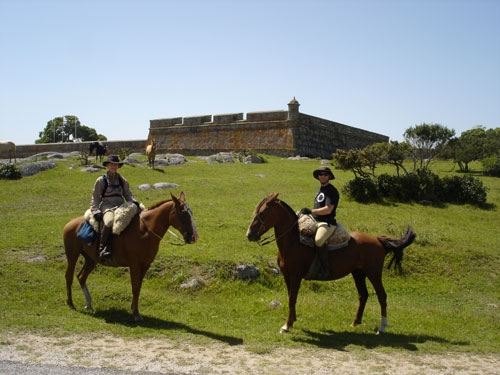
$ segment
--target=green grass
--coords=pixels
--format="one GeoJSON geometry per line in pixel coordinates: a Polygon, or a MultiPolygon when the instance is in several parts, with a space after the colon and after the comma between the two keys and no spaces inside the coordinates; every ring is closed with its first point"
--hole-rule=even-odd
{"type": "MultiPolygon", "coordinates": [[[[0,300],[0,333],[30,331],[45,335],[64,336],[73,333],[111,334],[126,337],[163,337],[195,340],[199,342],[225,342],[232,345],[243,344],[256,353],[267,352],[276,346],[297,347],[325,347],[339,350],[373,348],[384,350],[404,350],[434,353],[449,351],[488,353],[500,353],[500,286],[499,223],[500,179],[478,176],[488,188],[488,199],[491,209],[451,205],[441,208],[411,204],[365,205],[350,201],[342,193],[337,218],[347,229],[399,236],[406,225],[411,225],[417,234],[416,242],[405,251],[403,277],[385,270],[384,281],[388,297],[388,335],[378,337],[374,332],[379,323],[380,309],[372,287],[364,318],[364,324],[355,328],[350,327],[357,304],[357,294],[351,277],[331,282],[303,281],[297,304],[298,319],[290,335],[279,335],[279,328],[285,321],[288,311],[284,278],[275,275],[277,249],[275,243],[262,247],[248,241],[245,234],[256,204],[270,192],[279,192],[281,198],[296,210],[311,205],[318,184],[311,173],[319,164],[318,160],[297,161],[266,155],[266,164],[211,164],[192,156],[185,165],[150,170],[143,166],[125,166],[120,170],[128,180],[137,198],[147,206],[171,196],[167,190],[140,191],[137,186],[144,183],[173,182],[181,186],[170,191],[178,196],[183,190],[193,212],[200,236],[198,244],[182,246],[171,236],[162,241],[159,254],[145,278],[139,305],[146,322],[136,325],[130,316],[131,288],[127,269],[98,267],[87,282],[94,301],[94,311],[84,311],[84,299],[76,280],[73,286],[74,301],[78,311],[71,311],[65,304],[65,259],[61,235],[64,224],[72,218],[83,214],[89,205],[92,186],[98,174],[83,173],[76,159],[57,160],[57,168],[15,181],[0,180],[0,300]],[[235,280],[230,276],[237,263],[255,263],[263,275],[251,283],[235,280]],[[199,290],[183,290],[179,285],[195,277],[204,283],[199,290]],[[281,306],[271,308],[271,301],[279,301],[281,306]]],[[[443,176],[456,174],[452,162],[438,162],[433,167],[433,171],[443,176]]],[[[353,177],[352,173],[335,170],[335,184],[339,188],[353,177]]]]}

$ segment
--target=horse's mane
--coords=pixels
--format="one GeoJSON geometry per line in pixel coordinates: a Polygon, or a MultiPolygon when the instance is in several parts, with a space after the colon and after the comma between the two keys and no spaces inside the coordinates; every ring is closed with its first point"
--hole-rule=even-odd
{"type": "Polygon", "coordinates": [[[281,200],[277,200],[277,202],[280,202],[285,208],[286,209],[294,216],[297,216],[294,210],[285,202],[281,200]]]}
{"type": "MultiPolygon", "coordinates": [[[[279,203],[294,216],[296,216],[296,214],[294,210],[285,202],[279,199],[276,199],[276,202],[279,203]]],[[[272,196],[272,194],[263,199],[256,207],[254,211],[254,216],[256,215],[264,203],[266,203],[272,196]]]]}
{"type": "Polygon", "coordinates": [[[161,201],[154,204],[146,209],[146,211],[152,210],[160,206],[169,201],[172,201],[170,200],[163,200],[165,201],[161,201]]]}

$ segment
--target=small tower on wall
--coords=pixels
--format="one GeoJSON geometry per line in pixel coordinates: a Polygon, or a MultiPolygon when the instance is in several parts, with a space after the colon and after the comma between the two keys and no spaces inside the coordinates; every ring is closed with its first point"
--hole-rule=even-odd
{"type": "Polygon", "coordinates": [[[299,109],[300,104],[299,103],[294,97],[288,104],[288,120],[296,120],[298,119],[299,109]]]}

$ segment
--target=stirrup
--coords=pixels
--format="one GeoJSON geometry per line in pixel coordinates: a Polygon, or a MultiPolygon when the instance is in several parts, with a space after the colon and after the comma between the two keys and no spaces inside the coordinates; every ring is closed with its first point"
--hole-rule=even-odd
{"type": "Polygon", "coordinates": [[[106,259],[110,259],[112,257],[112,253],[109,251],[105,249],[104,249],[99,253],[99,257],[104,260],[106,259]]]}

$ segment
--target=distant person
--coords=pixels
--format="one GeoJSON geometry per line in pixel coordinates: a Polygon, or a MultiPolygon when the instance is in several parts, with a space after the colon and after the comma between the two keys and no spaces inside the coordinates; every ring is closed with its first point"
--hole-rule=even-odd
{"type": "Polygon", "coordinates": [[[99,246],[98,251],[99,257],[103,260],[111,258],[112,254],[112,230],[114,219],[114,211],[126,201],[139,205],[135,199],[129,187],[128,181],[116,171],[123,166],[123,162],[120,163],[118,155],[111,155],[102,163],[107,169],[107,173],[97,179],[94,185],[90,208],[92,214],[97,222],[99,222],[101,229],[99,246]]]}

